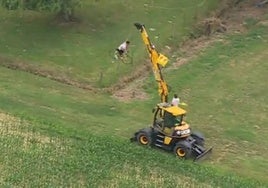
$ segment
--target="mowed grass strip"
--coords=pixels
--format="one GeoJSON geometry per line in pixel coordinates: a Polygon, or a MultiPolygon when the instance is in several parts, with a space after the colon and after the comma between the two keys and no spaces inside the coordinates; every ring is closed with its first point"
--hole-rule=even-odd
{"type": "Polygon", "coordinates": [[[76,139],[69,137],[50,136],[46,134],[42,134],[34,129],[37,125],[27,121],[23,121],[1,112],[0,117],[0,128],[1,140],[0,145],[1,173],[0,186],[37,187],[122,187],[126,186],[131,187],[153,187],[157,186],[164,187],[227,187],[231,185],[234,187],[260,187],[265,185],[253,180],[242,179],[232,174],[225,174],[211,168],[187,161],[182,161],[153,149],[143,148],[125,141],[114,136],[94,136],[88,133],[87,137],[76,139]]]}

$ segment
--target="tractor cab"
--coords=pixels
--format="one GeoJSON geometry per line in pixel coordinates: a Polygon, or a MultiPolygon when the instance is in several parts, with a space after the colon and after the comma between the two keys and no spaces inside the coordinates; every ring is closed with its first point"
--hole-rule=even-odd
{"type": "Polygon", "coordinates": [[[154,111],[154,118],[153,127],[162,132],[166,135],[169,136],[182,137],[186,137],[190,135],[190,128],[188,124],[184,121],[183,121],[185,114],[186,116],[186,111],[183,109],[177,106],[173,106],[168,103],[158,103],[154,111]]]}

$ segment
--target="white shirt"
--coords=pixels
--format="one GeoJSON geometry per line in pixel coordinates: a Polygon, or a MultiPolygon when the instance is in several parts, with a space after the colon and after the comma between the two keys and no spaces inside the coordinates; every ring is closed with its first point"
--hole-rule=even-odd
{"type": "Polygon", "coordinates": [[[178,106],[180,102],[180,99],[178,98],[173,98],[171,104],[174,106],[178,106]]]}
{"type": "Polygon", "coordinates": [[[127,44],[128,43],[124,42],[118,47],[118,49],[123,51],[126,52],[127,50],[127,44]]]}

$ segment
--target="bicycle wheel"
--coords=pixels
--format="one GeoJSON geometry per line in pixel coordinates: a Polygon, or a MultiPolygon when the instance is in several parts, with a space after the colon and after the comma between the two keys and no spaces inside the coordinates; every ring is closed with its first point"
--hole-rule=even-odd
{"type": "Polygon", "coordinates": [[[111,60],[111,63],[114,63],[119,61],[119,55],[117,51],[115,50],[116,51],[111,51],[109,52],[109,56],[111,60]]]}
{"type": "Polygon", "coordinates": [[[129,53],[125,55],[124,59],[124,63],[131,64],[133,63],[133,54],[129,54],[129,53]]]}

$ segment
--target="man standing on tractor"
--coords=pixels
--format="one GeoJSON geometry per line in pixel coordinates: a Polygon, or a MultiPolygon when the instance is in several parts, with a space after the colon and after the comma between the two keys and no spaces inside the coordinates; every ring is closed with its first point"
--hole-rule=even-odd
{"type": "Polygon", "coordinates": [[[171,102],[172,105],[174,106],[178,106],[180,104],[180,100],[177,95],[178,94],[174,94],[174,96],[171,102]]]}

